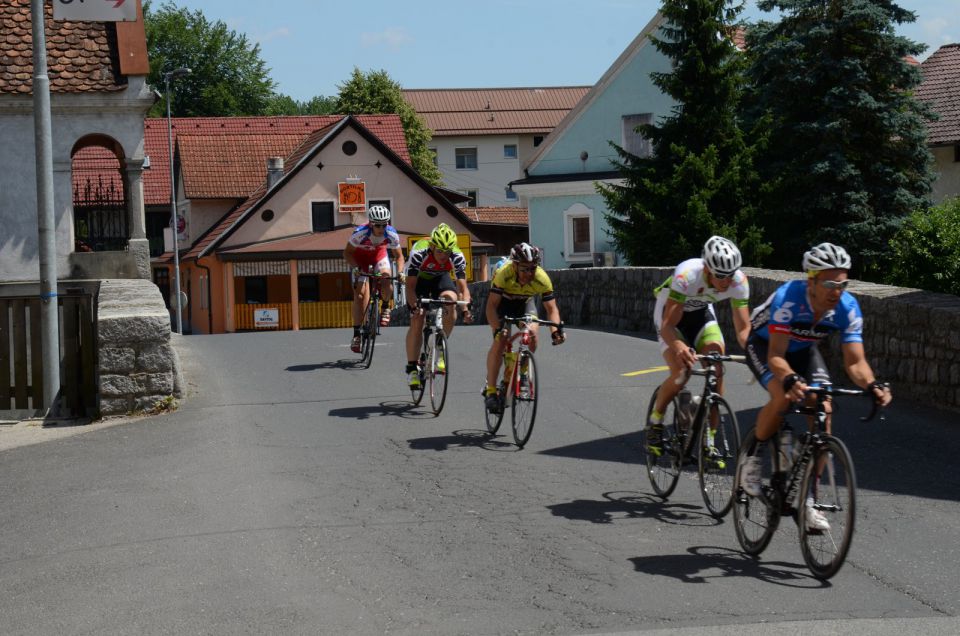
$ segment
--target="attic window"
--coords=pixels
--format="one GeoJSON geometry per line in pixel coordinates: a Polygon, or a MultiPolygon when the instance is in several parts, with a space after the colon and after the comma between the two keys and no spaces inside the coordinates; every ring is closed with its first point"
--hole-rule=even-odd
{"type": "Polygon", "coordinates": [[[273,220],[275,215],[273,210],[269,209],[265,209],[261,214],[261,220],[264,222],[269,222],[273,220]]]}
{"type": "Polygon", "coordinates": [[[352,156],[357,152],[357,146],[355,142],[351,140],[343,142],[342,149],[345,155],[352,156]]]}
{"type": "Polygon", "coordinates": [[[429,217],[433,218],[438,216],[438,210],[436,206],[431,205],[426,208],[426,213],[429,217]]]}

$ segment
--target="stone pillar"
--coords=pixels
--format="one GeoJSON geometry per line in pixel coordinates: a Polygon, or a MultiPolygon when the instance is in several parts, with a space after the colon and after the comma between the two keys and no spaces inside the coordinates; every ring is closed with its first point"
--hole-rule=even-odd
{"type": "Polygon", "coordinates": [[[145,220],[143,174],[143,159],[127,158],[123,176],[124,188],[126,196],[129,224],[130,238],[128,242],[129,250],[135,261],[139,277],[151,281],[149,245],[145,232],[145,220]]]}
{"type": "Polygon", "coordinates": [[[480,255],[480,272],[474,272],[474,280],[478,282],[486,282],[489,278],[488,274],[489,270],[489,256],[485,253],[480,255]]]}
{"type": "Polygon", "coordinates": [[[296,331],[300,330],[299,309],[298,273],[298,261],[294,259],[289,261],[289,271],[291,299],[292,330],[296,331]]]}

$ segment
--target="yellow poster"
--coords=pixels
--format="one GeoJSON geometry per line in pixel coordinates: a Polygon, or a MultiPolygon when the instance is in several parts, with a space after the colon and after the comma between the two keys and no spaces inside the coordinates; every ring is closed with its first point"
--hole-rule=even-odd
{"type": "MultiPolygon", "coordinates": [[[[463,254],[466,261],[466,276],[468,282],[473,282],[473,271],[471,239],[469,234],[461,234],[457,233],[457,244],[463,254]]],[[[420,240],[429,240],[430,236],[407,236],[407,255],[411,252],[414,244],[420,240]]]]}

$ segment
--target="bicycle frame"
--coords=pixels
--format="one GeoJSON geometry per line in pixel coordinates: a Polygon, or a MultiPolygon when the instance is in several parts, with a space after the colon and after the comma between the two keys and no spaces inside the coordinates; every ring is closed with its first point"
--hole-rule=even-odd
{"type": "Polygon", "coordinates": [[[535,316],[524,316],[520,317],[504,317],[500,333],[502,337],[506,337],[506,342],[502,356],[503,365],[500,385],[504,392],[500,395],[501,405],[505,402],[508,395],[519,390],[516,380],[518,373],[518,366],[515,362],[511,367],[507,355],[514,352],[514,343],[519,340],[517,347],[515,360],[519,360],[523,354],[532,354],[530,347],[532,332],[529,325],[535,323],[556,327],[561,331],[563,327],[562,323],[556,323],[540,319],[535,316]],[[509,325],[516,325],[518,328],[516,333],[510,334],[509,325]]]}
{"type": "MultiPolygon", "coordinates": [[[[697,360],[705,364],[704,369],[691,369],[687,374],[687,378],[694,375],[704,377],[705,381],[700,401],[689,425],[685,430],[678,430],[678,434],[681,444],[681,454],[686,462],[695,461],[694,451],[696,451],[695,440],[699,440],[703,432],[703,426],[709,425],[710,408],[715,400],[722,397],[717,391],[719,380],[719,376],[716,366],[726,361],[739,362],[745,362],[745,356],[725,355],[715,353],[697,355],[697,360]]],[[[687,380],[683,380],[684,385],[687,380]]]]}

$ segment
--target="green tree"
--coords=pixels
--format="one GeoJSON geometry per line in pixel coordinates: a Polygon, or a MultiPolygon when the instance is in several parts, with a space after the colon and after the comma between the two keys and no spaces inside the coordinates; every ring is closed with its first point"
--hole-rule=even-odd
{"type": "Polygon", "coordinates": [[[355,67],[349,80],[338,86],[339,92],[335,112],[343,114],[398,114],[401,120],[413,167],[421,176],[434,185],[439,185],[442,179],[441,174],[433,162],[433,154],[427,146],[433,135],[422,118],[416,113],[412,106],[403,99],[401,86],[390,78],[385,70],[371,71],[365,74],[355,67]]]}
{"type": "MultiPolygon", "coordinates": [[[[191,74],[176,79],[171,87],[171,111],[174,116],[230,116],[263,114],[273,95],[275,86],[260,55],[259,45],[250,43],[245,36],[229,29],[222,21],[209,22],[201,12],[178,7],[172,2],[166,2],[154,11],[151,2],[145,2],[143,7],[150,69],[148,82],[159,90],[164,90],[163,73],[181,67],[191,68],[191,74]]],[[[165,115],[165,100],[160,100],[150,111],[151,116],[165,115]]]]}
{"type": "Polygon", "coordinates": [[[915,287],[930,291],[936,291],[960,296],[960,198],[954,197],[928,210],[917,210],[908,217],[890,244],[892,252],[891,267],[886,282],[908,287],[915,287]]]}
{"type": "Polygon", "coordinates": [[[933,177],[926,137],[927,108],[914,99],[911,91],[920,81],[919,71],[904,61],[905,56],[919,54],[924,47],[895,34],[895,25],[913,21],[916,17],[890,0],[760,0],[757,5],[764,11],[780,10],[780,22],[762,22],[747,32],[748,65],[745,126],[762,132],[766,142],[756,160],[764,187],[761,192],[762,225],[776,249],[773,265],[795,270],[800,254],[811,245],[825,240],[841,244],[856,255],[854,275],[865,279],[879,276],[887,244],[910,211],[925,206],[933,177]]]}
{"type": "Polygon", "coordinates": [[[611,212],[606,215],[616,247],[633,264],[668,264],[698,253],[705,239],[717,233],[737,242],[747,263],[757,264],[769,251],[751,221],[750,187],[755,179],[751,151],[736,121],[742,68],[740,57],[729,36],[732,26],[743,5],[732,0],[665,0],[660,11],[666,18],[659,35],[650,37],[657,49],[675,63],[672,72],[651,74],[652,81],[676,102],[671,114],[660,121],[636,128],[651,142],[651,156],[639,157],[612,143],[620,158],[616,165],[625,178],[625,185],[599,186],[611,212]]]}
{"type": "Polygon", "coordinates": [[[283,94],[276,93],[269,99],[263,114],[268,116],[287,115],[327,115],[336,113],[336,97],[316,96],[305,102],[301,102],[283,94]]]}

